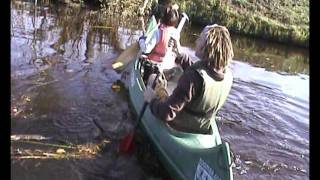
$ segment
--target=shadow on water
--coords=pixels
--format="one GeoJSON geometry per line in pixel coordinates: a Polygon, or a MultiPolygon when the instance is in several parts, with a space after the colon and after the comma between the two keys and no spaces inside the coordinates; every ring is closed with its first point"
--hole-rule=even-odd
{"type": "MultiPolygon", "coordinates": [[[[132,157],[117,154],[117,146],[122,137],[132,130],[134,118],[129,108],[127,93],[123,88],[113,88],[113,82],[119,80],[121,75],[111,69],[111,63],[119,54],[119,50],[124,49],[138,38],[142,31],[137,31],[137,23],[124,21],[117,18],[105,17],[98,11],[76,5],[54,4],[49,1],[41,1],[35,6],[33,1],[15,1],[11,2],[11,135],[11,174],[14,179],[149,179],[153,178],[168,179],[150,147],[143,137],[137,140],[137,150],[132,157]]],[[[309,130],[309,104],[308,83],[309,54],[303,50],[235,36],[233,40],[236,60],[231,65],[235,77],[233,88],[225,105],[219,114],[218,124],[222,138],[230,143],[233,154],[235,179],[279,179],[288,177],[292,179],[307,179],[309,174],[308,168],[309,156],[309,130]]],[[[194,56],[193,44],[201,29],[191,28],[189,23],[181,35],[181,44],[185,45],[185,52],[194,56]]]]}

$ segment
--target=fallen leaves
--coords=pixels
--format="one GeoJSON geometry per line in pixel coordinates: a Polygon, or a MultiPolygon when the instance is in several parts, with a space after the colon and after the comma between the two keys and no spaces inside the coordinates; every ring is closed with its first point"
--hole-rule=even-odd
{"type": "Polygon", "coordinates": [[[20,109],[16,108],[18,107],[13,107],[11,113],[11,115],[16,116],[17,116],[24,110],[20,109]]]}
{"type": "Polygon", "coordinates": [[[65,154],[67,152],[65,150],[60,148],[61,149],[57,149],[56,152],[58,154],[65,154]]]}
{"type": "MultiPolygon", "coordinates": [[[[47,145],[48,147],[52,147],[52,148],[44,150],[36,149],[35,150],[29,149],[25,149],[19,148],[15,149],[11,149],[11,158],[14,159],[60,159],[79,158],[86,159],[95,157],[101,150],[103,145],[104,146],[106,143],[110,143],[110,141],[104,140],[100,143],[98,144],[88,143],[90,144],[72,145],[69,146],[49,143],[43,143],[31,141],[19,141],[21,142],[42,145],[47,145]]],[[[12,138],[16,138],[15,136],[12,138]]]]}
{"type": "Polygon", "coordinates": [[[122,83],[120,80],[116,80],[118,81],[113,82],[113,85],[112,83],[111,89],[115,92],[120,92],[124,87],[123,81],[122,83]]]}
{"type": "MultiPolygon", "coordinates": [[[[26,95],[22,95],[20,98],[20,100],[16,103],[15,104],[11,109],[11,116],[16,117],[22,112],[26,110],[26,105],[31,102],[31,98],[30,97],[26,95]]],[[[30,110],[32,110],[31,108],[30,110]]]]}
{"type": "Polygon", "coordinates": [[[112,84],[112,87],[111,87],[114,92],[119,92],[121,89],[120,85],[114,84],[112,84]]]}

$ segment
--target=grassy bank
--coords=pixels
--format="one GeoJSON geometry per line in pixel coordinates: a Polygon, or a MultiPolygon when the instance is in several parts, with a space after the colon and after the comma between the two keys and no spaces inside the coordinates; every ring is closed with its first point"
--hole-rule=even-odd
{"type": "Polygon", "coordinates": [[[304,47],[309,47],[309,0],[231,0],[227,1],[217,0],[176,0],[182,10],[188,13],[193,23],[203,25],[215,23],[227,26],[231,32],[235,32],[239,34],[262,38],[279,42],[291,44],[304,47]]]}
{"type": "MultiPolygon", "coordinates": [[[[238,34],[251,36],[288,44],[305,47],[309,47],[309,0],[158,0],[159,3],[163,3],[171,1],[177,3],[180,7],[181,11],[185,11],[189,16],[193,24],[202,25],[217,23],[228,27],[230,31],[238,34]]],[[[106,14],[111,15],[118,14],[120,19],[130,19],[135,20],[142,6],[146,13],[155,0],[99,0],[102,8],[106,14]]]]}

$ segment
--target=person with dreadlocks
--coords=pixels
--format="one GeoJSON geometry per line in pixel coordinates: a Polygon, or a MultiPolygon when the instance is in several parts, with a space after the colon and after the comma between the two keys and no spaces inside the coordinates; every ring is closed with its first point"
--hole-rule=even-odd
{"type": "Polygon", "coordinates": [[[196,42],[195,54],[201,60],[194,63],[186,54],[177,53],[176,63],[180,64],[184,71],[178,82],[176,87],[171,95],[162,100],[158,100],[155,91],[148,87],[144,93],[144,101],[148,102],[152,113],[160,119],[168,123],[169,126],[180,131],[194,133],[207,134],[211,132],[210,122],[225,102],[230,91],[233,81],[233,76],[228,66],[234,55],[230,35],[226,27],[215,24],[213,25],[209,25],[204,28],[196,42]]]}

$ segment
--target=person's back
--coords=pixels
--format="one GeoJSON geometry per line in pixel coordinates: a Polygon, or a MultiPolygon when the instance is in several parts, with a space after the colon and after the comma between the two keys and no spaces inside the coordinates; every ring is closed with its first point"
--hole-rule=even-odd
{"type": "Polygon", "coordinates": [[[186,104],[182,111],[178,113],[174,120],[169,122],[169,125],[180,131],[196,133],[209,133],[211,123],[210,122],[211,118],[214,118],[218,110],[219,110],[226,100],[231,88],[233,80],[233,76],[230,70],[228,69],[225,70],[223,80],[215,76],[217,75],[212,75],[212,72],[208,69],[206,64],[202,61],[198,61],[198,62],[192,65],[187,71],[194,71],[201,77],[195,78],[195,81],[200,81],[202,85],[201,92],[194,96],[190,102],[186,104]]]}
{"type": "MultiPolygon", "coordinates": [[[[178,130],[195,133],[210,133],[210,125],[217,112],[222,106],[226,100],[231,89],[233,78],[231,71],[227,66],[233,55],[233,51],[230,36],[228,31],[224,26],[213,25],[205,28],[196,42],[196,55],[202,60],[193,64],[190,58],[186,55],[178,56],[176,62],[183,64],[192,64],[190,67],[186,68],[184,73],[179,80],[177,86],[173,92],[172,95],[163,101],[151,100],[150,105],[151,111],[159,118],[168,122],[173,127],[178,130]]],[[[150,100],[148,93],[152,91],[149,88],[145,93],[145,99],[148,103],[150,100]]]]}

